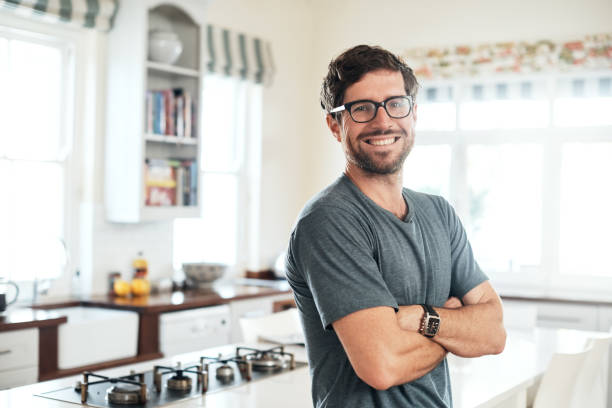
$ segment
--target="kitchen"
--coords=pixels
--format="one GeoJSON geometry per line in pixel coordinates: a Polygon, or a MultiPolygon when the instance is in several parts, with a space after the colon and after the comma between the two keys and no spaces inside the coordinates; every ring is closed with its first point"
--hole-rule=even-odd
{"type": "MultiPolygon", "coordinates": [[[[567,2],[554,5],[544,2],[497,3],[477,1],[460,4],[426,4],[389,1],[377,8],[366,2],[336,2],[331,5],[320,1],[266,2],[240,1],[224,2],[218,1],[202,2],[206,22],[270,41],[274,68],[270,84],[262,86],[260,134],[248,140],[262,139],[259,146],[250,146],[261,155],[244,167],[254,169],[245,183],[260,190],[239,192],[260,198],[245,205],[246,200],[236,201],[245,217],[238,222],[224,218],[238,232],[228,239],[242,256],[225,255],[237,263],[232,277],[241,278],[245,270],[260,271],[270,268],[284,247],[296,216],[307,199],[336,177],[344,165],[341,152],[330,138],[317,103],[320,80],[330,59],[344,48],[359,43],[377,43],[399,52],[414,48],[543,39],[570,41],[589,35],[608,32],[608,22],[612,13],[608,2],[594,1],[578,4],[567,2]]],[[[179,266],[176,254],[189,246],[189,239],[177,237],[176,229],[190,230],[190,226],[170,221],[126,223],[107,222],[105,182],[107,178],[105,149],[107,107],[114,104],[105,99],[108,87],[106,56],[115,52],[104,31],[86,30],[76,40],[88,51],[87,88],[81,90],[77,124],[82,138],[75,141],[75,150],[79,152],[78,187],[73,193],[77,198],[71,213],[74,220],[66,244],[70,246],[70,267],[51,282],[47,279],[41,280],[41,300],[78,295],[88,297],[104,296],[108,288],[108,274],[116,270],[130,280],[132,261],[141,250],[148,262],[150,280],[160,282],[179,266]]],[[[601,274],[590,280],[591,285],[568,280],[563,287],[553,288],[545,285],[548,276],[523,281],[500,273],[492,279],[509,304],[520,302],[518,306],[537,305],[538,325],[608,331],[610,326],[610,278],[601,274]]],[[[237,299],[281,296],[260,307],[269,311],[273,302],[289,296],[285,290],[246,287],[245,292],[258,291],[237,299]]],[[[3,10],[1,24],[37,28],[39,21],[24,18],[15,23],[13,15],[3,10]]],[[[214,241],[225,242],[220,235],[199,234],[213,258],[221,251],[214,241]]],[[[547,241],[559,227],[545,221],[550,226],[534,238],[547,241]]],[[[204,216],[222,211],[224,204],[205,204],[204,216]]],[[[184,309],[216,303],[208,299],[193,299],[184,309]]],[[[24,283],[21,293],[23,302],[34,290],[24,283]]],[[[230,302],[245,293],[231,293],[220,303],[230,302]]],[[[548,249],[541,257],[551,260],[555,255],[548,249]]],[[[112,32],[121,29],[119,14],[112,32]]],[[[155,354],[159,347],[142,344],[155,354]]],[[[459,204],[458,209],[462,215],[470,210],[459,204]]],[[[25,255],[32,257],[31,248],[24,248],[25,255]]],[[[129,7],[121,2],[120,13],[129,7]]],[[[461,186],[460,182],[452,185],[450,190],[461,186]]],[[[439,137],[431,131],[431,139],[439,137]]]]}

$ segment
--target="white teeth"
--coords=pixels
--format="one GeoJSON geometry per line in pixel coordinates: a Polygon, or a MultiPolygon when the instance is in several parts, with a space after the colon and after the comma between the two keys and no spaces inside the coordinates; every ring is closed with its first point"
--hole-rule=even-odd
{"type": "Polygon", "coordinates": [[[387,139],[371,140],[367,143],[374,145],[379,146],[391,144],[395,141],[395,138],[391,138],[387,139]]]}

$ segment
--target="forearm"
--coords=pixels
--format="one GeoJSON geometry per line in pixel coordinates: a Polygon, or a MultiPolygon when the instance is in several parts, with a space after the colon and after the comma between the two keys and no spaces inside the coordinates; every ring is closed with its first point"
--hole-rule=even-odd
{"type": "Polygon", "coordinates": [[[390,307],[375,307],[350,314],[333,323],[333,327],[340,340],[357,375],[370,386],[380,390],[412,381],[428,373],[444,359],[446,352],[442,346],[416,333],[404,330],[400,327],[397,314],[390,307]]]}
{"type": "Polygon", "coordinates": [[[387,357],[391,372],[395,373],[395,379],[392,381],[393,385],[403,384],[417,379],[428,373],[438,366],[445,357],[447,353],[443,346],[417,333],[403,331],[398,338],[402,344],[398,345],[392,354],[387,357]]]}
{"type": "MultiPolygon", "coordinates": [[[[475,357],[488,354],[497,354],[503,351],[506,335],[503,323],[501,304],[493,300],[492,301],[452,308],[446,308],[434,307],[440,316],[441,323],[439,331],[432,340],[444,347],[447,351],[462,357],[475,357]]],[[[419,304],[410,306],[401,306],[398,315],[398,320],[402,329],[417,333],[423,312],[419,304]]]]}
{"type": "Polygon", "coordinates": [[[488,302],[471,305],[467,305],[456,309],[436,308],[441,320],[440,330],[433,340],[441,345],[451,353],[464,357],[475,357],[488,354],[499,354],[504,350],[506,334],[503,324],[501,306],[493,302],[488,302]]]}

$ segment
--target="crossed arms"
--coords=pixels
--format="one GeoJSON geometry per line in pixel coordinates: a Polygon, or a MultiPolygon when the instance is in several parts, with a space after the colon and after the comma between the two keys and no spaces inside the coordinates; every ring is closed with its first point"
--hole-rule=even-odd
{"type": "Polygon", "coordinates": [[[377,389],[382,390],[417,379],[430,371],[440,363],[448,352],[464,357],[475,357],[487,354],[500,354],[505,346],[506,333],[503,325],[501,301],[489,282],[485,281],[468,292],[462,299],[450,298],[442,308],[436,307],[441,319],[441,325],[438,333],[432,340],[418,333],[418,328],[423,312],[419,305],[401,306],[397,315],[392,308],[383,306],[365,309],[350,314],[334,322],[333,327],[341,342],[356,373],[364,382],[377,389]]]}

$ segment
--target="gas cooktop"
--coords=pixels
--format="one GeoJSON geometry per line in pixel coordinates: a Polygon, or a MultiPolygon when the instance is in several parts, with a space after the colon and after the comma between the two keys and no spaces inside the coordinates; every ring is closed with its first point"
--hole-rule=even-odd
{"type": "Polygon", "coordinates": [[[245,347],[237,347],[234,354],[227,356],[220,355],[215,357],[202,356],[199,361],[170,367],[155,365],[152,370],[140,373],[132,372],[124,376],[116,377],[108,377],[90,372],[83,372],[83,381],[78,381],[74,387],[68,387],[35,395],[40,397],[81,404],[91,407],[115,407],[120,406],[159,407],[179,401],[197,397],[205,394],[235,387],[243,384],[272,376],[308,365],[304,363],[295,361],[294,355],[284,351],[283,345],[268,349],[257,349],[245,347]]]}

